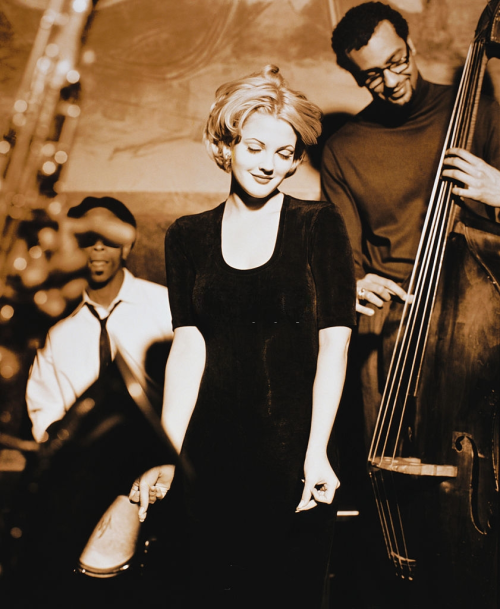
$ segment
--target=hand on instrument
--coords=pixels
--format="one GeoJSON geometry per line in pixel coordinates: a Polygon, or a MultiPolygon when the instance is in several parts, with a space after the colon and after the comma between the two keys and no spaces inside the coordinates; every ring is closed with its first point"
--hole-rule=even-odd
{"type": "Polygon", "coordinates": [[[163,499],[169,490],[175,473],[175,465],[162,465],[150,469],[137,479],[132,486],[129,496],[131,502],[140,504],[139,515],[139,519],[142,523],[146,519],[148,506],[155,503],[157,499],[163,499]]]}
{"type": "Polygon", "coordinates": [[[500,171],[499,171],[487,163],[466,150],[458,148],[450,148],[447,153],[443,163],[448,167],[443,170],[442,176],[461,182],[463,186],[454,185],[452,189],[453,194],[478,201],[491,206],[500,207],[500,171]]]}
{"type": "Polygon", "coordinates": [[[369,273],[364,278],[357,281],[357,287],[356,292],[357,298],[356,311],[365,315],[371,316],[375,313],[373,309],[362,304],[368,302],[379,308],[383,307],[384,301],[388,302],[395,296],[399,298],[403,301],[407,301],[408,293],[395,282],[387,278],[382,277],[375,274],[369,273]]]}
{"type": "Polygon", "coordinates": [[[319,503],[331,504],[334,498],[336,489],[340,486],[340,482],[332,468],[328,459],[325,454],[325,457],[313,459],[307,458],[304,465],[304,487],[301,500],[296,509],[296,512],[306,511],[312,509],[319,503]]]}

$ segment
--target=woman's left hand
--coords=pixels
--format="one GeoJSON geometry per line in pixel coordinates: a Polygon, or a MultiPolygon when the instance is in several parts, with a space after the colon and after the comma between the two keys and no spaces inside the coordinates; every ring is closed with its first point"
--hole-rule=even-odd
{"type": "Polygon", "coordinates": [[[296,513],[312,509],[319,503],[332,504],[336,490],[340,485],[340,481],[333,470],[326,455],[324,457],[312,459],[306,458],[304,466],[304,475],[305,473],[304,487],[301,500],[296,509],[296,513]]]}

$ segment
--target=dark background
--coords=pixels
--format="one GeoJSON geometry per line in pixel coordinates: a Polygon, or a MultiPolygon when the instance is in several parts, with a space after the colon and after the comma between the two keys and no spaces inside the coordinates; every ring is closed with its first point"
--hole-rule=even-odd
{"type": "MultiPolygon", "coordinates": [[[[301,90],[325,112],[325,139],[343,115],[358,112],[369,100],[369,94],[358,88],[351,76],[337,67],[330,46],[331,31],[338,20],[357,0],[99,0],[84,48],[82,113],[64,180],[64,191],[71,206],[87,195],[111,195],[123,201],[138,219],[138,240],[127,265],[136,275],[164,284],[163,235],[174,218],[214,207],[226,198],[230,179],[208,157],[200,138],[217,87],[224,82],[259,70],[268,63],[277,64],[292,88],[301,90]]],[[[360,420],[355,414],[341,420],[353,462],[346,468],[349,473],[340,490],[341,510],[356,510],[363,506],[361,516],[339,518],[333,557],[331,580],[324,606],[340,609],[383,609],[409,606],[414,589],[393,577],[373,512],[363,511],[370,491],[363,476],[364,464],[359,431],[360,420]]],[[[463,63],[485,0],[396,0],[389,3],[401,11],[410,23],[410,32],[418,52],[416,59],[423,76],[435,82],[450,83],[463,63]]],[[[0,0],[0,128],[5,129],[34,39],[46,0],[0,0]]],[[[0,447],[0,541],[18,534],[6,525],[24,460],[18,451],[0,447]]],[[[318,199],[320,195],[318,165],[321,154],[321,141],[295,175],[284,183],[284,191],[303,198],[318,199]]],[[[9,385],[10,399],[1,403],[0,427],[29,438],[25,417],[21,411],[27,368],[9,385]]],[[[500,99],[500,62],[492,60],[487,69],[494,93],[500,99]]],[[[10,557],[0,550],[0,584],[10,557]]]]}

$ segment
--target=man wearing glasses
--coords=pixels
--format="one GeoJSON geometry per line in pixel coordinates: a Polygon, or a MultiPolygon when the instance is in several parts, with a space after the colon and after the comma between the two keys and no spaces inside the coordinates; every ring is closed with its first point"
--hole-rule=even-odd
{"type": "MultiPolygon", "coordinates": [[[[349,71],[360,86],[368,89],[374,100],[329,138],[324,149],[321,172],[323,196],[341,208],[352,244],[356,267],[359,318],[356,360],[359,364],[365,423],[365,441],[369,447],[383,388],[378,358],[381,343],[379,337],[392,299],[406,300],[406,293],[402,285],[411,273],[455,98],[454,87],[426,82],[419,73],[415,60],[416,51],[409,35],[407,22],[400,13],[382,2],[367,2],[349,10],[332,33],[332,45],[339,66],[349,71]]],[[[495,208],[500,205],[500,108],[493,98],[482,97],[478,110],[472,153],[456,149],[448,152],[444,175],[459,180],[465,188],[453,187],[453,193],[467,198],[465,204],[477,215],[495,221],[495,208]]]]}
{"type": "MultiPolygon", "coordinates": [[[[43,440],[50,425],[60,420],[72,405],[104,371],[119,350],[125,361],[146,392],[162,393],[161,379],[154,380],[146,363],[150,347],[167,350],[173,336],[167,287],[135,277],[124,265],[134,243],[123,246],[107,241],[95,233],[86,233],[79,238],[79,245],[87,257],[88,287],[82,296],[82,301],[72,314],[60,321],[50,329],[43,348],[38,350],[28,380],[26,398],[34,438],[39,442],[43,440]]],[[[70,209],[67,215],[72,218],[92,217],[97,220],[124,222],[136,229],[136,219],[122,202],[111,197],[86,197],[80,204],[70,209]]]]}

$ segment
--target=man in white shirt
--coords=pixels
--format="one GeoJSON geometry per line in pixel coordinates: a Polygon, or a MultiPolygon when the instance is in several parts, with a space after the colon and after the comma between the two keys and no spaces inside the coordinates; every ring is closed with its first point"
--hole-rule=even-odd
{"type": "MultiPolygon", "coordinates": [[[[53,423],[60,420],[74,403],[97,379],[118,351],[146,393],[162,394],[163,388],[148,375],[147,357],[151,347],[169,343],[173,337],[167,287],[138,278],[125,268],[125,262],[134,244],[118,246],[93,233],[87,233],[81,237],[80,245],[87,255],[89,282],[81,303],[73,313],[53,326],[48,333],[45,344],[37,353],[30,371],[26,394],[28,413],[31,420],[33,437],[40,442],[47,438],[46,430],[53,423]]],[[[135,218],[123,203],[111,197],[87,197],[78,205],[69,210],[68,216],[73,218],[88,217],[107,219],[115,218],[136,228],[135,218]]]]}

